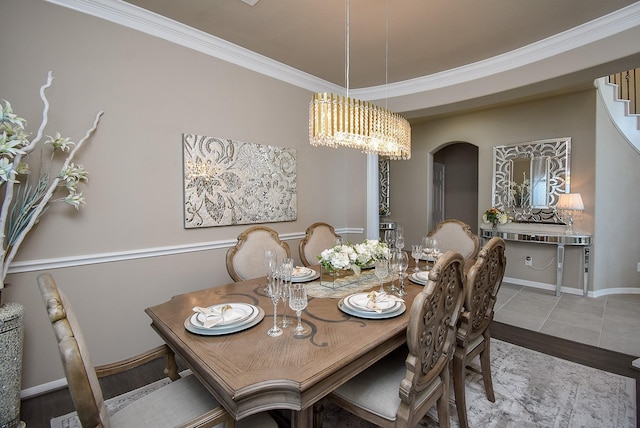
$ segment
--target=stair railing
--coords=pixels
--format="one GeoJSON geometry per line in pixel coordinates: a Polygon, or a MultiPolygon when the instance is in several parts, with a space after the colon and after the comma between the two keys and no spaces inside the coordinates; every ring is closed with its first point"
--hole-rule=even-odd
{"type": "Polygon", "coordinates": [[[629,70],[614,74],[609,76],[609,83],[617,85],[618,89],[618,99],[628,101],[629,109],[628,114],[640,114],[638,102],[640,91],[640,69],[636,68],[636,69],[629,70]]]}

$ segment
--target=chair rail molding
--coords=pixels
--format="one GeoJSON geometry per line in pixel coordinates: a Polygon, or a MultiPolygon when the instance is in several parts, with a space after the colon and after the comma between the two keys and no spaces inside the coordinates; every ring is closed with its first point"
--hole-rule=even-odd
{"type": "MultiPolygon", "coordinates": [[[[20,261],[12,262],[7,274],[30,272],[95,264],[119,262],[153,257],[168,256],[187,253],[232,248],[237,242],[237,238],[179,245],[146,248],[103,253],[87,254],[75,256],[20,261]]],[[[336,229],[337,234],[364,234],[364,227],[345,227],[336,229]]],[[[280,239],[284,241],[299,240],[305,237],[305,232],[292,232],[294,233],[279,234],[280,239]]]]}

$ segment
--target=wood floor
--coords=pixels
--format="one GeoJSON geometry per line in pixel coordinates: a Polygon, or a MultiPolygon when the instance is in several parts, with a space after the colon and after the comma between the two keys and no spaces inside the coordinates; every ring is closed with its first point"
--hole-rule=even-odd
{"type": "MultiPolygon", "coordinates": [[[[640,394],[640,371],[633,369],[631,363],[636,357],[563,339],[524,329],[500,323],[494,321],[491,328],[492,336],[498,339],[567,360],[620,375],[636,379],[636,405],[637,421],[640,421],[640,408],[638,401],[640,394]]],[[[67,388],[24,400],[21,404],[21,419],[27,424],[27,428],[49,428],[51,418],[69,413],[74,410],[73,404],[67,388]]],[[[106,399],[119,395],[127,391],[159,379],[163,377],[164,360],[160,359],[145,365],[128,373],[100,379],[106,399]]]]}

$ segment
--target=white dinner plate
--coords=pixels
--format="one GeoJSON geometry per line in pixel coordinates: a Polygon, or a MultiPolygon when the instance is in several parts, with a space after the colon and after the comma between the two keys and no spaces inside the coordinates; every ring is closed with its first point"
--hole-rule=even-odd
{"type": "Polygon", "coordinates": [[[187,318],[184,323],[185,328],[192,333],[202,335],[214,336],[230,334],[242,331],[252,327],[261,322],[265,315],[264,310],[260,307],[254,307],[256,308],[255,315],[251,317],[243,323],[234,325],[209,328],[198,327],[192,324],[191,317],[187,318]]]}
{"type": "Polygon", "coordinates": [[[315,272],[315,270],[305,267],[300,266],[296,266],[293,271],[292,274],[292,278],[304,278],[312,276],[315,272]]]}
{"type": "Polygon", "coordinates": [[[428,272],[419,272],[417,273],[413,273],[408,276],[409,280],[417,284],[421,285],[425,285],[428,281],[428,272]]]}
{"type": "MultiPolygon", "coordinates": [[[[258,314],[258,309],[256,306],[244,303],[230,303],[230,305],[237,316],[232,320],[218,324],[212,327],[204,327],[204,315],[200,313],[194,313],[189,319],[189,321],[193,327],[199,330],[206,330],[224,329],[236,327],[252,321],[258,314]]],[[[218,304],[210,307],[214,313],[219,313],[220,308],[228,304],[218,304]]]]}
{"type": "Polygon", "coordinates": [[[361,318],[370,319],[381,319],[392,318],[400,315],[404,313],[406,309],[406,305],[402,302],[395,302],[399,304],[398,309],[390,311],[384,312],[379,313],[374,311],[361,311],[357,310],[346,304],[345,304],[344,298],[338,302],[338,306],[341,311],[350,315],[361,318]]]}
{"type": "Polygon", "coordinates": [[[320,272],[317,271],[313,269],[305,268],[303,269],[308,269],[310,272],[303,276],[296,276],[292,275],[291,280],[292,283],[296,283],[307,282],[314,280],[320,277],[320,272]]]}
{"type": "MultiPolygon", "coordinates": [[[[376,310],[367,306],[369,300],[368,296],[370,292],[365,292],[361,293],[356,293],[345,297],[345,303],[349,306],[355,309],[360,311],[373,312],[377,312],[376,310]]],[[[386,312],[390,311],[397,310],[401,302],[394,300],[390,299],[384,300],[377,302],[376,303],[381,312],[386,312]]]]}

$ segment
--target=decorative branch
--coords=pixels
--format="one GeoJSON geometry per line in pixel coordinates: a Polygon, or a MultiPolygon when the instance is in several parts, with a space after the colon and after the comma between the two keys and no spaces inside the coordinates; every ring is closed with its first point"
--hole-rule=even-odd
{"type": "MultiPolygon", "coordinates": [[[[13,203],[15,186],[18,182],[14,177],[29,168],[20,164],[24,156],[33,151],[42,138],[48,119],[49,103],[44,91],[52,85],[53,75],[49,71],[47,81],[40,89],[40,97],[44,104],[41,123],[35,138],[29,143],[22,131],[24,120],[14,115],[8,102],[5,110],[0,110],[0,122],[3,126],[0,130],[0,153],[2,161],[1,165],[6,173],[6,180],[0,184],[6,184],[2,206],[0,212],[0,237],[2,241],[0,275],[0,292],[4,287],[4,283],[9,267],[12,262],[25,238],[44,213],[50,201],[62,180],[66,181],[67,187],[70,191],[70,196],[64,200],[78,208],[83,202],[81,195],[75,193],[77,182],[81,180],[86,180],[86,173],[82,166],[74,166],[72,161],[76,153],[96,130],[100,119],[104,112],[100,111],[96,116],[92,126],[83,137],[68,154],[57,176],[51,182],[42,182],[44,176],[40,176],[38,196],[19,207],[18,217],[22,223],[27,218],[26,224],[17,226],[15,237],[11,236],[11,243],[7,238],[7,230],[10,225],[9,213],[13,203]],[[8,123],[7,127],[3,127],[5,119],[8,123]]],[[[57,134],[55,138],[50,137],[46,143],[51,143],[55,149],[59,148],[63,151],[69,148],[73,143],[57,134]]],[[[24,195],[29,195],[25,189],[24,195]]]]}

